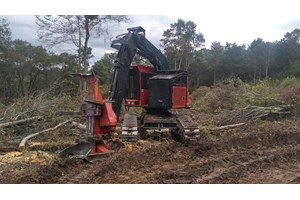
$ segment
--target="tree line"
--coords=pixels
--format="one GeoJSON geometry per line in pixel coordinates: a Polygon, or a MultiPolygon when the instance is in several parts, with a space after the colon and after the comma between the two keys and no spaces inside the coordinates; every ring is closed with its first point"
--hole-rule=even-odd
{"type": "Polygon", "coordinates": [[[106,23],[117,23],[126,22],[130,19],[124,15],[61,15],[57,16],[36,16],[36,23],[38,27],[37,34],[38,39],[43,43],[46,48],[39,46],[34,46],[28,42],[17,39],[12,41],[11,36],[11,32],[8,20],[0,18],[0,103],[10,103],[17,98],[29,95],[36,95],[42,91],[50,95],[62,95],[67,94],[76,96],[84,89],[78,79],[70,76],[70,72],[82,73],[87,72],[89,65],[88,61],[92,56],[92,50],[88,44],[90,37],[99,37],[107,34],[106,23]],[[62,53],[58,54],[48,50],[52,47],[63,44],[73,45],[73,48],[76,49],[75,53],[62,53]]]}
{"type": "MultiPolygon", "coordinates": [[[[175,23],[171,24],[169,29],[165,30],[161,42],[161,47],[170,65],[175,70],[181,69],[189,71],[190,83],[190,89],[192,91],[202,85],[211,86],[217,82],[225,80],[229,78],[238,78],[245,82],[256,82],[260,80],[279,79],[283,79],[287,77],[300,77],[300,30],[296,29],[291,32],[287,32],[281,40],[272,42],[266,42],[260,38],[255,39],[248,45],[239,45],[235,43],[226,43],[224,47],[220,42],[216,41],[211,44],[210,48],[205,48],[205,38],[203,34],[196,31],[196,24],[191,21],[185,21],[179,18],[175,23]]],[[[106,54],[102,59],[95,63],[94,68],[100,72],[104,78],[104,81],[108,81],[108,75],[106,71],[112,67],[114,55],[106,54]]]]}
{"type": "Polygon", "coordinates": [[[298,28],[286,33],[281,40],[272,42],[266,42],[259,38],[255,39],[248,45],[239,45],[235,43],[226,43],[224,47],[220,42],[216,41],[211,44],[210,48],[204,48],[205,41],[204,34],[196,32],[196,24],[191,21],[185,21],[180,19],[173,23],[163,34],[162,45],[161,45],[170,64],[175,69],[183,69],[188,70],[190,77],[191,90],[203,85],[210,86],[217,82],[230,78],[238,78],[246,82],[255,82],[259,80],[272,79],[282,79],[289,76],[298,78],[300,75],[300,31],[298,28]]]}
{"type": "MultiPolygon", "coordinates": [[[[79,91],[79,81],[68,74],[72,72],[83,72],[87,70],[88,60],[92,55],[92,50],[88,45],[88,40],[92,33],[96,38],[106,33],[101,24],[105,22],[128,22],[129,18],[125,16],[112,16],[58,16],[54,18],[50,16],[36,16],[36,22],[39,28],[38,33],[39,39],[50,46],[70,41],[78,49],[75,54],[66,53],[56,54],[41,46],[34,46],[28,42],[17,39],[11,40],[11,32],[8,21],[0,18],[0,103],[8,103],[17,98],[28,95],[34,95],[42,91],[47,92],[52,95],[61,95],[66,94],[77,95],[79,91]],[[64,30],[57,28],[67,26],[64,30]]],[[[300,77],[300,30],[296,29],[286,33],[280,41],[266,42],[260,38],[254,39],[250,45],[239,45],[235,43],[228,43],[224,46],[218,41],[213,42],[209,48],[205,48],[205,36],[197,31],[195,22],[178,19],[175,23],[171,24],[169,29],[165,30],[162,36],[160,47],[173,69],[183,69],[189,72],[191,91],[202,85],[210,86],[219,81],[234,77],[246,82],[253,82],[266,79],[282,79],[289,76],[300,77]]],[[[117,53],[105,54],[105,55],[92,66],[99,74],[101,78],[100,82],[105,85],[109,85],[114,60],[117,53]]],[[[146,62],[142,58],[136,57],[133,62],[146,62]]]]}
{"type": "Polygon", "coordinates": [[[226,43],[225,47],[218,42],[213,42],[210,49],[202,49],[196,52],[193,57],[189,69],[189,71],[192,77],[192,87],[197,87],[200,85],[213,85],[216,81],[220,81],[232,77],[239,77],[242,81],[249,82],[255,82],[259,80],[280,79],[288,77],[294,77],[298,78],[300,75],[300,29],[296,29],[291,32],[286,33],[281,41],[267,42],[260,38],[255,39],[248,45],[238,45],[235,43],[226,43]]]}

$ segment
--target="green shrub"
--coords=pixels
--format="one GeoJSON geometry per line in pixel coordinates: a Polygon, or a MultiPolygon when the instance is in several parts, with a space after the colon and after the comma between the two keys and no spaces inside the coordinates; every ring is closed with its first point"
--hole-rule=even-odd
{"type": "Polygon", "coordinates": [[[204,112],[214,112],[218,110],[231,110],[245,107],[249,105],[256,106],[276,106],[282,104],[282,99],[280,96],[279,90],[276,86],[275,88],[270,81],[260,81],[255,84],[250,84],[241,82],[237,80],[233,81],[228,80],[217,84],[210,88],[205,87],[201,87],[195,91],[191,96],[191,105],[193,109],[204,112]]]}
{"type": "Polygon", "coordinates": [[[206,86],[201,86],[195,90],[191,93],[189,97],[190,97],[190,101],[196,101],[204,97],[210,90],[210,88],[206,86]]]}
{"type": "Polygon", "coordinates": [[[286,87],[282,89],[280,94],[282,99],[285,103],[286,104],[290,104],[294,106],[294,110],[295,114],[300,114],[300,82],[293,84],[286,87]]]}
{"type": "Polygon", "coordinates": [[[284,88],[290,85],[294,84],[298,82],[297,78],[294,76],[289,76],[291,77],[287,77],[282,80],[280,84],[280,87],[283,88],[284,88]]]}
{"type": "Polygon", "coordinates": [[[191,105],[193,109],[209,113],[214,112],[218,110],[229,109],[229,110],[233,109],[235,98],[233,95],[233,90],[234,92],[235,88],[232,84],[225,83],[219,83],[210,88],[204,87],[197,89],[193,95],[191,95],[191,105]]]}
{"type": "Polygon", "coordinates": [[[281,104],[281,101],[278,89],[272,86],[269,81],[260,81],[255,84],[242,84],[239,89],[235,95],[237,99],[236,105],[239,106],[243,107],[248,105],[257,106],[275,106],[281,104]]]}

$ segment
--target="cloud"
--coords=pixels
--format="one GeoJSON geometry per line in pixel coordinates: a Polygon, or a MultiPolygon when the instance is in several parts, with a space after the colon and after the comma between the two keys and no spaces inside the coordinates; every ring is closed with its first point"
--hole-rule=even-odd
{"type": "Polygon", "coordinates": [[[300,18],[298,19],[294,19],[278,26],[278,28],[282,29],[283,30],[288,31],[288,32],[293,30],[297,28],[299,29],[300,27],[300,18]]]}
{"type": "Polygon", "coordinates": [[[130,15],[131,23],[123,23],[119,25],[115,25],[107,27],[110,33],[110,36],[104,36],[100,38],[92,39],[90,41],[90,45],[93,49],[93,53],[94,57],[90,60],[91,64],[98,60],[103,56],[105,52],[114,51],[110,46],[112,40],[117,36],[121,34],[126,33],[128,28],[139,26],[143,27],[146,31],[146,38],[158,48],[160,44],[160,40],[162,37],[163,31],[167,29],[170,25],[170,23],[174,23],[173,19],[168,16],[162,15],[130,15]]]}
{"type": "MultiPolygon", "coordinates": [[[[128,15],[131,19],[131,23],[107,24],[103,24],[103,27],[108,29],[110,34],[105,36],[103,35],[99,38],[91,37],[89,43],[93,50],[94,57],[90,60],[91,64],[100,59],[106,52],[115,50],[110,47],[111,42],[116,36],[127,32],[128,27],[142,26],[146,31],[146,36],[149,41],[153,43],[156,47],[160,48],[160,42],[163,33],[166,29],[170,28],[170,24],[174,23],[180,18],[186,21],[191,20],[197,24],[197,32],[203,33],[206,41],[206,46],[208,49],[213,41],[220,41],[224,46],[226,42],[241,44],[249,44],[255,39],[259,37],[270,42],[283,38],[286,32],[300,27],[300,12],[298,12],[298,7],[293,4],[291,0],[286,0],[284,4],[276,2],[269,3],[262,1],[248,1],[244,2],[231,0],[229,2],[212,0],[202,4],[201,8],[197,6],[198,12],[189,10],[185,12],[178,12],[175,10],[167,15],[128,15]]],[[[27,41],[35,45],[42,45],[37,39],[37,28],[34,15],[9,15],[0,17],[8,19],[12,32],[13,39],[19,39],[27,41]]],[[[70,53],[75,53],[76,49],[74,45],[62,45],[51,50],[57,52],[66,51],[70,53]]],[[[195,5],[192,10],[196,9],[195,5]]]]}
{"type": "Polygon", "coordinates": [[[138,15],[131,16],[131,17],[134,21],[134,23],[132,23],[132,27],[137,26],[142,26],[146,31],[146,38],[158,48],[159,48],[160,42],[162,38],[163,32],[170,27],[170,24],[175,22],[173,18],[169,16],[163,15],[142,15],[144,16],[138,15]]]}
{"type": "Polygon", "coordinates": [[[12,38],[15,39],[19,39],[30,42],[32,44],[37,46],[42,44],[38,41],[37,32],[37,27],[35,23],[35,17],[32,15],[8,15],[6,16],[0,16],[2,18],[3,18],[7,19],[10,24],[10,26],[12,34],[12,38]]]}

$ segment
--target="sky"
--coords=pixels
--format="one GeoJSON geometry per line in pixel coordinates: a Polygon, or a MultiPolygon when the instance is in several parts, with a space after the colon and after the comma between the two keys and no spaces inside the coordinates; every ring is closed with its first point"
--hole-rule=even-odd
{"type": "MultiPolygon", "coordinates": [[[[56,0],[49,1],[25,0],[24,1],[10,0],[5,6],[0,8],[1,17],[5,18],[9,21],[13,39],[21,39],[29,42],[35,45],[42,45],[37,39],[37,29],[34,14],[125,14],[130,16],[131,23],[108,27],[111,32],[111,38],[126,32],[128,27],[141,26],[146,30],[146,36],[155,46],[159,47],[160,41],[164,30],[170,28],[170,24],[176,22],[179,18],[186,21],[191,20],[197,24],[197,32],[203,33],[206,41],[206,48],[209,48],[212,42],[217,41],[224,45],[228,42],[233,43],[249,45],[254,39],[261,38],[265,41],[271,42],[282,39],[286,32],[290,32],[296,28],[300,28],[300,13],[298,10],[300,3],[294,0],[267,1],[261,0],[219,0],[203,0],[199,1],[193,0],[169,1],[163,0],[145,0],[141,1],[135,0],[128,0],[92,1],[93,7],[91,4],[83,5],[81,0],[64,0],[68,3],[63,3],[56,0]],[[71,6],[68,2],[74,2],[71,6]],[[11,3],[12,9],[8,9],[11,3]],[[44,2],[40,4],[36,2],[44,2]],[[15,5],[19,5],[16,9],[15,5]]],[[[91,38],[89,44],[93,49],[94,58],[90,59],[90,64],[92,64],[103,56],[105,52],[110,52],[114,50],[110,47],[110,39],[100,38],[91,38]]],[[[50,50],[57,52],[62,51],[73,52],[74,48],[70,46],[61,46],[50,50]]]]}

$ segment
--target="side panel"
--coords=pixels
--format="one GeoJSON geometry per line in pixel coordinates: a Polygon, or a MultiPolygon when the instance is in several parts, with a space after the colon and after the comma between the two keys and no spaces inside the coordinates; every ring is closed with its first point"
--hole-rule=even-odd
{"type": "Polygon", "coordinates": [[[187,88],[184,86],[173,86],[172,89],[172,108],[186,108],[187,106],[187,88]]]}
{"type": "Polygon", "coordinates": [[[143,106],[147,104],[148,104],[149,94],[149,90],[147,89],[141,89],[140,94],[141,98],[140,101],[140,105],[138,106],[143,106]]]}
{"type": "Polygon", "coordinates": [[[161,80],[153,79],[155,80],[150,80],[149,91],[150,91],[149,98],[148,106],[149,108],[162,109],[167,109],[171,108],[171,92],[170,81],[168,80],[161,80]]]}
{"type": "Polygon", "coordinates": [[[149,78],[154,74],[152,73],[144,72],[140,72],[140,106],[143,106],[148,104],[149,94],[149,78]]]}

